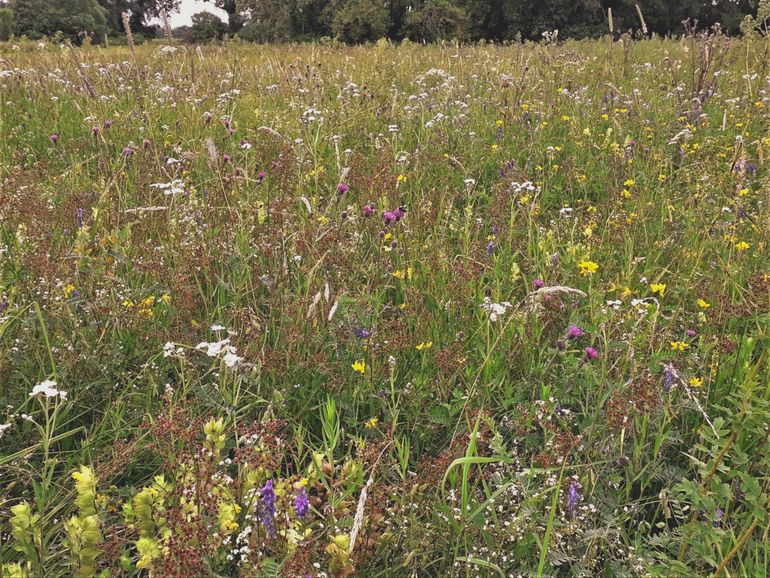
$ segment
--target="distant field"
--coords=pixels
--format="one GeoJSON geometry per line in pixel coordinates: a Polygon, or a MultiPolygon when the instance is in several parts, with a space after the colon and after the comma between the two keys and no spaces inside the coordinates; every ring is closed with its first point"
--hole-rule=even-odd
{"type": "Polygon", "coordinates": [[[73,48],[49,44],[0,45],[0,575],[4,577],[124,577],[765,576],[770,570],[770,438],[769,75],[765,42],[706,36],[686,39],[498,46],[277,46],[73,48]]]}

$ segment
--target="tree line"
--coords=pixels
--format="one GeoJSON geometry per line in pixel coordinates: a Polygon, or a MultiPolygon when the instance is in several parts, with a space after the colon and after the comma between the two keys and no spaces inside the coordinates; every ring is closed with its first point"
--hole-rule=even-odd
{"type": "MultiPolygon", "coordinates": [[[[373,41],[385,37],[395,40],[432,41],[451,39],[466,41],[488,40],[493,41],[535,40],[558,29],[558,38],[579,38],[600,36],[609,33],[609,12],[615,34],[631,30],[664,35],[682,33],[684,21],[703,29],[718,24],[728,33],[737,33],[741,20],[748,14],[756,13],[756,0],[367,0],[209,0],[227,13],[227,23],[211,13],[195,14],[192,26],[176,31],[179,36],[197,42],[217,40],[226,34],[257,42],[305,41],[327,37],[350,43],[373,41]]],[[[0,29],[0,40],[12,35],[34,38],[59,35],[78,41],[88,38],[99,41],[106,36],[120,37],[125,33],[121,14],[130,12],[130,24],[134,34],[153,37],[160,33],[156,20],[163,12],[172,13],[179,7],[180,0],[5,0],[0,1],[0,29]]]]}

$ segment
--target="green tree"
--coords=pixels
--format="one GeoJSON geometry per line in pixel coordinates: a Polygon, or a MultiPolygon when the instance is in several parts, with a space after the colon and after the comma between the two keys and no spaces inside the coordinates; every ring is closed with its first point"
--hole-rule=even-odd
{"type": "Polygon", "coordinates": [[[413,40],[422,41],[432,41],[455,38],[462,40],[466,36],[467,24],[467,15],[464,9],[446,0],[428,0],[417,9],[409,11],[405,16],[403,30],[403,35],[413,40]]]}
{"type": "Polygon", "coordinates": [[[220,40],[227,31],[229,27],[218,16],[209,12],[202,12],[192,15],[191,38],[193,42],[204,43],[220,40]]]}
{"type": "Polygon", "coordinates": [[[332,31],[342,42],[357,43],[376,40],[387,35],[390,24],[388,9],[383,2],[375,0],[350,0],[335,14],[332,24],[332,31]]]}
{"type": "Polygon", "coordinates": [[[100,36],[108,31],[106,10],[95,0],[59,0],[52,2],[45,0],[15,0],[12,6],[15,34],[20,35],[26,35],[31,38],[40,38],[44,36],[51,36],[59,32],[74,41],[81,41],[87,36],[100,36]]]}
{"type": "Polygon", "coordinates": [[[13,11],[9,8],[4,8],[0,7],[0,41],[7,41],[13,33],[13,11]]]}

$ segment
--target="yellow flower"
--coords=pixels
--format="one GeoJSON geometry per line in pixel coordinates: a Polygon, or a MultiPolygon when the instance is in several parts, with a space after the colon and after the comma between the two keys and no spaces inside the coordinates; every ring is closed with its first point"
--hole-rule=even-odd
{"type": "Polygon", "coordinates": [[[166,305],[170,304],[171,300],[171,296],[169,294],[165,293],[161,296],[160,301],[166,305]]]}
{"type": "Polygon", "coordinates": [[[404,271],[400,270],[396,270],[393,274],[393,277],[397,279],[404,279],[405,275],[404,271]]]}
{"type": "Polygon", "coordinates": [[[689,383],[691,387],[695,387],[698,388],[702,386],[703,384],[703,378],[696,377],[692,377],[689,379],[689,383]]]}
{"type": "Polygon", "coordinates": [[[650,285],[650,288],[653,293],[657,293],[662,297],[663,297],[666,289],[666,284],[660,283],[654,283],[650,285]]]}
{"type": "Polygon", "coordinates": [[[571,121],[571,117],[568,115],[562,115],[561,120],[565,122],[569,122],[571,121]]]}
{"type": "Polygon", "coordinates": [[[504,122],[502,119],[498,119],[495,124],[498,128],[503,126],[504,122]]]}
{"type": "Polygon", "coordinates": [[[738,191],[738,195],[741,197],[744,197],[748,195],[749,191],[749,189],[745,188],[743,188],[738,191]]]}
{"type": "Polygon", "coordinates": [[[422,342],[416,346],[416,350],[420,351],[430,349],[433,345],[432,341],[426,341],[422,342]]]}
{"type": "Polygon", "coordinates": [[[635,186],[635,181],[632,179],[628,179],[624,181],[624,186],[627,187],[632,187],[634,184],[635,186]]]}
{"type": "Polygon", "coordinates": [[[397,183],[399,183],[399,184],[404,182],[407,180],[407,176],[404,174],[402,173],[397,176],[397,183]]]}
{"type": "Polygon", "coordinates": [[[499,149],[499,145],[497,144],[492,144],[490,147],[491,152],[495,152],[499,149]]]}
{"type": "Polygon", "coordinates": [[[735,247],[737,251],[742,252],[747,250],[750,248],[750,244],[744,241],[740,241],[742,242],[737,243],[735,247]]]}
{"type": "Polygon", "coordinates": [[[364,361],[359,360],[355,362],[351,366],[354,371],[355,371],[359,373],[364,374],[366,370],[366,365],[364,361]]]}
{"type": "Polygon", "coordinates": [[[365,429],[373,429],[377,427],[379,421],[377,417],[371,417],[365,424],[365,429]]]}
{"type": "Polygon", "coordinates": [[[712,305],[703,299],[698,299],[697,301],[697,305],[702,309],[706,309],[710,307],[712,305]]]}
{"type": "Polygon", "coordinates": [[[598,271],[599,265],[595,262],[588,260],[584,260],[577,264],[579,268],[581,276],[588,276],[592,275],[598,271]]]}
{"type": "Polygon", "coordinates": [[[677,341],[672,341],[671,343],[670,341],[671,348],[672,350],[677,351],[685,351],[689,346],[690,345],[685,342],[677,341]]]}
{"type": "Polygon", "coordinates": [[[75,286],[71,284],[68,284],[63,291],[65,299],[69,299],[74,291],[75,291],[75,286]]]}

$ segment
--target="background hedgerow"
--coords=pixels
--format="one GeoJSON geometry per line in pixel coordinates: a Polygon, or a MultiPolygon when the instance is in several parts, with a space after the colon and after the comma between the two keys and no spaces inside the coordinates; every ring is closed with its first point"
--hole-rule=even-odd
{"type": "Polygon", "coordinates": [[[768,187],[770,82],[759,25],[755,35],[740,41],[715,33],[670,40],[464,46],[377,45],[366,49],[321,45],[185,47],[149,45],[109,48],[45,44],[0,45],[0,402],[0,560],[3,576],[732,576],[767,574],[770,281],[768,187]]]}

